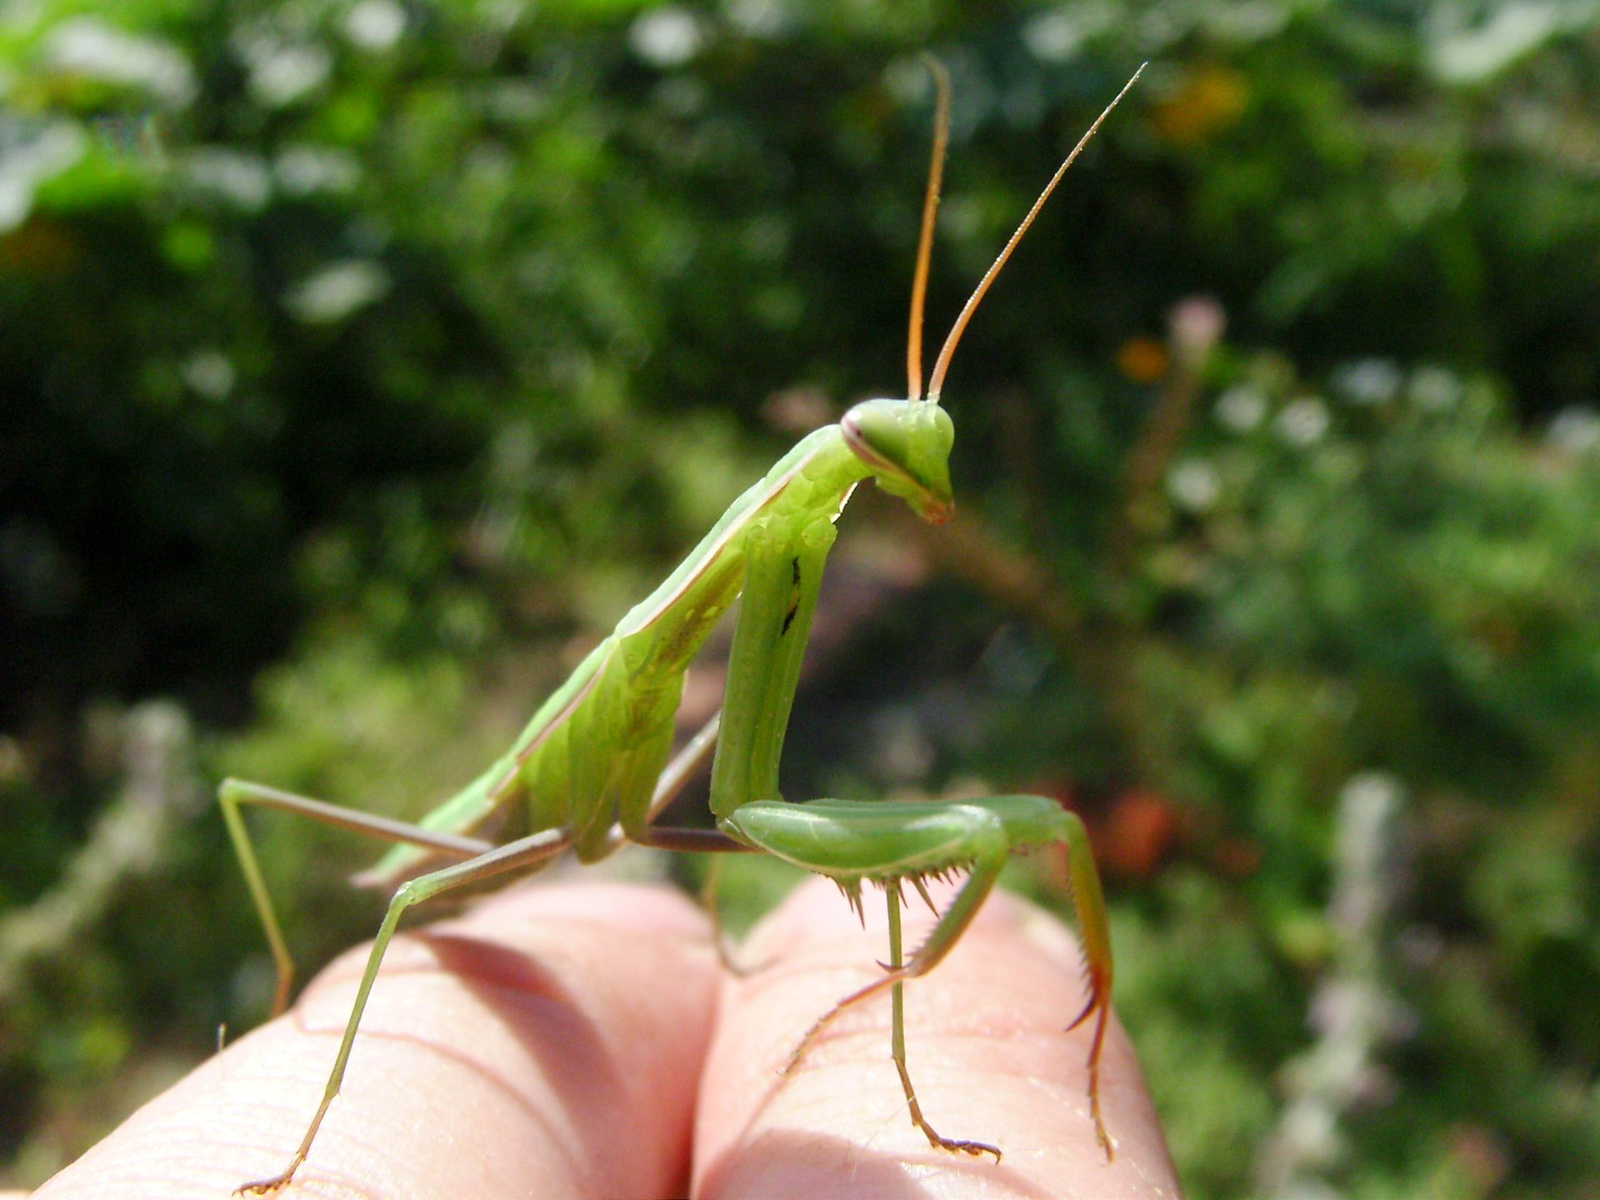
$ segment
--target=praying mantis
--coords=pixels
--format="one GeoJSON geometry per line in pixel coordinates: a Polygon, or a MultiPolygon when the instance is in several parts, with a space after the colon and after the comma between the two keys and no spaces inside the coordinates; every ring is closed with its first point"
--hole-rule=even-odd
{"type": "Polygon", "coordinates": [[[1012,851],[1056,844],[1066,847],[1069,879],[1086,960],[1089,999],[1068,1030],[1094,1019],[1088,1062],[1090,1114],[1103,1153],[1113,1156],[1099,1101],[1099,1066],[1109,1008],[1112,960],[1103,895],[1083,824],[1054,800],[1036,795],[1001,795],[951,802],[892,803],[839,799],[786,802],[778,794],[779,761],[835,522],[856,485],[869,478],[934,524],[954,511],[948,463],[955,430],[939,399],[952,356],[975,309],[1072,163],[1139,76],[1135,73],[1065,158],[960,311],[923,390],[921,364],[923,308],[949,125],[949,83],[937,63],[935,134],[912,288],[905,399],[870,399],[852,406],[838,423],[809,434],[731,505],[691,554],[593,650],[537,711],[503,757],[415,825],[228,778],[219,789],[219,805],[278,971],[274,1013],[286,1007],[293,965],[241,812],[249,805],[284,810],[398,843],[363,879],[397,886],[374,943],[321,1101],[288,1165],[277,1177],[243,1185],[237,1194],[266,1195],[287,1185],[308,1155],[340,1086],[386,949],[407,909],[443,892],[540,865],[570,849],[582,863],[600,860],[626,843],[680,850],[766,852],[835,881],[859,914],[864,881],[883,887],[888,902],[890,955],[884,974],[841,1000],[812,1026],[794,1051],[791,1067],[835,1016],[887,990],[892,996],[891,1051],[913,1124],[940,1150],[1002,1158],[996,1144],[944,1137],[923,1116],[906,1064],[902,986],[940,963],[972,921],[1012,851]],[[671,744],[686,671],[709,631],[739,598],[722,711],[674,757],[671,744]],[[933,908],[923,880],[964,871],[966,879],[921,946],[906,958],[901,945],[901,885],[908,881],[933,908]],[[655,820],[714,747],[709,796],[716,830],[662,828],[655,820]],[[528,833],[499,845],[474,835],[488,820],[520,814],[528,833]]]}

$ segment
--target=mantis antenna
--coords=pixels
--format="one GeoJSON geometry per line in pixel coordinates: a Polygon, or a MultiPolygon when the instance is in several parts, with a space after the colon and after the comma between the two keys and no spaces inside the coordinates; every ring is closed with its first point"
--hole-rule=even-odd
{"type": "Polygon", "coordinates": [[[1118,94],[1094,121],[1056,171],[995,260],[985,273],[958,316],[938,356],[929,383],[927,400],[938,404],[944,379],[954,350],[974,312],[1002,268],[1066,172],[1106,119],[1138,79],[1146,64],[1142,63],[1118,94]]]}
{"type": "Polygon", "coordinates": [[[950,86],[948,72],[937,59],[925,55],[925,62],[933,78],[936,91],[935,131],[913,281],[907,349],[908,399],[915,401],[922,400],[922,349],[924,308],[936,214],[939,201],[943,167],[948,144],[950,109],[950,86]]]}

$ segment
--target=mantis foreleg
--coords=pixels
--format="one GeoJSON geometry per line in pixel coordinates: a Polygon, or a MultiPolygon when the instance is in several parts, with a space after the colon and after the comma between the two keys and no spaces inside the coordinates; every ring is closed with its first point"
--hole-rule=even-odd
{"type": "Polygon", "coordinates": [[[1104,901],[1081,821],[1048,798],[1036,796],[997,796],[952,803],[897,803],[821,800],[801,804],[751,803],[720,823],[742,838],[786,860],[836,880],[857,905],[862,881],[881,882],[889,893],[891,955],[886,974],[844,998],[812,1025],[791,1057],[789,1067],[795,1066],[825,1027],[842,1012],[888,989],[893,992],[892,1051],[914,1122],[937,1148],[1000,1155],[988,1143],[956,1141],[940,1136],[922,1116],[905,1062],[902,984],[931,970],[948,954],[977,913],[1013,849],[1063,843],[1068,849],[1073,897],[1085,949],[1090,995],[1087,1005],[1068,1029],[1097,1014],[1088,1059],[1090,1109],[1098,1141],[1109,1159],[1113,1151],[1100,1113],[1099,1070],[1111,982],[1111,956],[1104,901]],[[920,947],[903,962],[899,940],[899,881],[965,869],[968,878],[920,947]]]}
{"type": "Polygon", "coordinates": [[[739,617],[729,655],[725,706],[712,774],[710,803],[713,812],[722,817],[750,800],[778,800],[778,767],[827,556],[836,535],[832,521],[823,516],[798,529],[754,528],[747,540],[745,578],[739,617]]]}

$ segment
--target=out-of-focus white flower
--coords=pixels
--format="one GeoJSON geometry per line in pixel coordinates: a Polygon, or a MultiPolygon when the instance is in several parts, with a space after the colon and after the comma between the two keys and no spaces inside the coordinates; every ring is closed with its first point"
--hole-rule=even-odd
{"type": "Polygon", "coordinates": [[[404,33],[407,22],[404,10],[393,0],[360,0],[347,13],[344,24],[345,34],[353,44],[370,51],[381,52],[390,49],[404,33]]]}
{"type": "Polygon", "coordinates": [[[635,20],[629,32],[629,44],[637,56],[650,65],[662,69],[678,68],[693,59],[704,46],[705,35],[699,20],[691,11],[675,6],[667,6],[644,13],[635,20]]]}
{"type": "Polygon", "coordinates": [[[1259,427],[1266,415],[1268,407],[1267,397],[1256,387],[1246,384],[1240,384],[1230,388],[1219,397],[1214,408],[1215,418],[1228,430],[1235,433],[1247,433],[1259,427]]]}
{"type": "Polygon", "coordinates": [[[1221,493],[1221,478],[1215,467],[1208,461],[1201,459],[1187,459],[1174,464],[1167,474],[1166,484],[1169,495],[1177,507],[1195,513],[1203,513],[1213,507],[1221,493]]]}
{"type": "Polygon", "coordinates": [[[1358,773],[1347,780],[1340,792],[1341,803],[1363,811],[1387,811],[1397,803],[1401,796],[1401,785],[1395,777],[1383,771],[1372,770],[1358,773]]]}
{"type": "Polygon", "coordinates": [[[254,212],[264,207],[271,195],[272,184],[270,172],[260,157],[218,146],[197,148],[189,154],[185,163],[185,172],[196,189],[210,192],[243,211],[254,212]]]}
{"type": "Polygon", "coordinates": [[[331,263],[290,289],[283,301],[297,319],[309,324],[329,324],[344,319],[356,311],[380,299],[389,289],[391,282],[388,272],[378,263],[363,258],[331,263]]]}
{"type": "Polygon", "coordinates": [[[728,21],[737,29],[749,36],[770,38],[780,36],[793,26],[796,16],[790,5],[783,0],[727,0],[724,7],[728,21]]]}
{"type": "Polygon", "coordinates": [[[1331,387],[1351,403],[1364,406],[1378,406],[1392,401],[1398,392],[1402,379],[1401,371],[1393,361],[1380,358],[1368,358],[1342,365],[1334,371],[1330,379],[1331,387]]]}
{"type": "Polygon", "coordinates": [[[1307,447],[1319,441],[1326,433],[1330,424],[1330,416],[1326,406],[1319,397],[1303,397],[1286,406],[1279,414],[1274,423],[1275,429],[1281,439],[1289,445],[1301,448],[1307,447]]]}
{"type": "Polygon", "coordinates": [[[1077,54],[1087,40],[1100,33],[1119,17],[1118,6],[1104,3],[1078,3],[1069,8],[1059,8],[1043,13],[1027,23],[1022,30],[1023,44],[1034,57],[1045,62],[1057,63],[1067,61],[1077,54]]]}
{"type": "Polygon", "coordinates": [[[1547,438],[1551,444],[1563,450],[1576,454],[1588,454],[1600,449],[1600,413],[1592,406],[1573,406],[1564,409],[1555,416],[1548,427],[1547,438]]]}
{"type": "Polygon", "coordinates": [[[180,373],[186,384],[196,392],[210,399],[219,400],[225,397],[232,391],[235,381],[235,370],[231,361],[225,353],[214,347],[195,352],[180,365],[180,373]]]}
{"type": "Polygon", "coordinates": [[[1443,368],[1435,366],[1422,366],[1413,370],[1407,390],[1411,400],[1420,409],[1430,412],[1442,412],[1454,407],[1459,400],[1462,392],[1462,385],[1454,374],[1443,368]]]}
{"type": "Polygon", "coordinates": [[[289,195],[302,196],[320,193],[344,193],[352,189],[359,180],[360,167],[355,157],[345,151],[308,145],[294,145],[283,150],[274,162],[273,173],[281,189],[289,195]]]}
{"type": "Polygon", "coordinates": [[[126,33],[89,16],[67,20],[51,31],[44,46],[44,61],[51,70],[65,74],[73,74],[140,90],[172,107],[184,107],[193,97],[197,88],[189,60],[175,47],[158,39],[126,33]]]}
{"type": "Polygon", "coordinates": [[[1591,6],[1569,0],[1516,0],[1496,5],[1439,4],[1430,7],[1421,30],[1423,34],[1423,65],[1437,80],[1451,85],[1473,85],[1494,77],[1564,30],[1593,19],[1591,6]]]}
{"type": "Polygon", "coordinates": [[[81,158],[87,147],[87,137],[76,123],[65,120],[52,121],[41,128],[24,133],[0,114],[0,234],[22,225],[31,212],[35,193],[39,185],[69,169],[81,158]]]}
{"type": "Polygon", "coordinates": [[[318,44],[286,41],[274,33],[246,29],[233,38],[236,51],[249,69],[248,86],[261,103],[269,107],[284,107],[299,100],[321,86],[331,74],[332,60],[327,50],[318,44]]]}

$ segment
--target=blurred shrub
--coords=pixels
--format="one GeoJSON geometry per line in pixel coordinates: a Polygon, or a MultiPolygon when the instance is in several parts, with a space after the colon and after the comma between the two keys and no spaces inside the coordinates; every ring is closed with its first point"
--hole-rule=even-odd
{"type": "MultiPolygon", "coordinates": [[[[0,669],[0,905],[27,905],[56,881],[116,782],[84,714],[159,693],[181,696],[209,732],[205,766],[410,813],[472,773],[591,639],[641,593],[804,421],[896,383],[928,132],[924,48],[946,61],[956,82],[952,148],[931,309],[951,313],[1061,154],[1140,60],[1152,62],[986,303],[950,376],[964,523],[927,540],[889,524],[895,554],[841,547],[835,625],[790,744],[790,795],[971,784],[1054,788],[1086,811],[1114,884],[1120,997],[1194,1196],[1246,1195],[1288,1145],[1296,1177],[1346,1195],[1582,1196],[1600,1168],[1597,1098],[1598,545],[1596,4],[1423,0],[874,5],[755,0],[693,5],[466,0],[32,1],[0,15],[0,669]],[[1351,969],[1336,883],[1337,795],[1373,777],[1392,783],[1400,808],[1380,866],[1394,905],[1368,932],[1367,979],[1395,1008],[1325,1141],[1295,1141],[1278,1124],[1335,1023],[1308,1009],[1351,969]]],[[[264,992],[256,936],[215,821],[201,821],[0,1027],[6,1142],[29,1181],[89,1140],[147,1071],[159,1043],[198,1056],[218,1019],[253,1020],[264,992]]],[[[371,913],[335,905],[334,835],[272,825],[263,844],[306,962],[359,935],[371,913]]]]}

